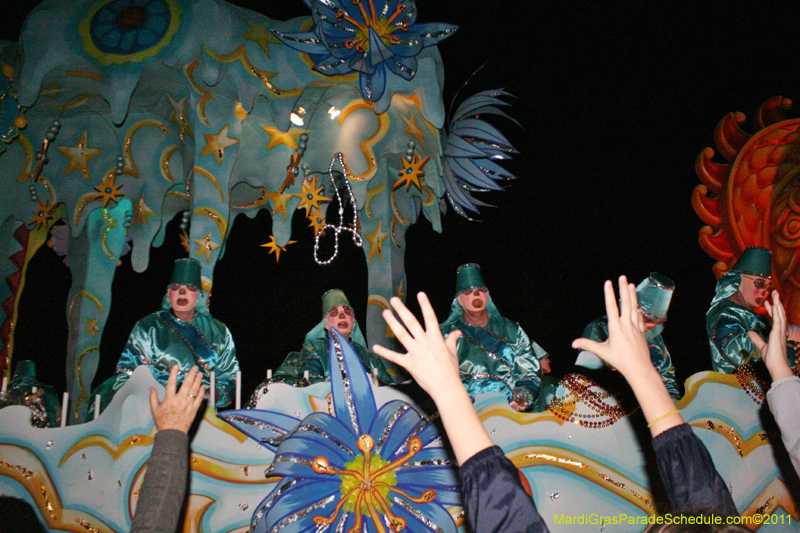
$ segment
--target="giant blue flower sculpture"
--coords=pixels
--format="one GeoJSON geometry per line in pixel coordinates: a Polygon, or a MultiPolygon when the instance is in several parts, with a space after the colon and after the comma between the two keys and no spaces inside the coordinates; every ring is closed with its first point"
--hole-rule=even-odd
{"type": "Polygon", "coordinates": [[[510,105],[499,98],[510,94],[500,89],[479,92],[466,99],[457,109],[450,122],[443,152],[443,178],[447,198],[454,210],[460,215],[471,220],[465,209],[478,214],[478,206],[488,206],[469,193],[476,192],[486,192],[490,190],[504,190],[501,182],[517,178],[495,162],[509,159],[518,152],[498,129],[479,117],[490,115],[504,117],[518,124],[498,107],[510,105]]]}
{"type": "Polygon", "coordinates": [[[408,403],[393,400],[378,409],[365,371],[358,356],[344,337],[332,330],[330,345],[332,398],[335,417],[325,413],[313,413],[302,420],[270,411],[246,410],[229,411],[219,416],[262,444],[277,451],[267,475],[280,475],[282,479],[256,509],[251,522],[251,531],[255,533],[282,533],[335,531],[383,533],[390,531],[455,533],[456,526],[445,505],[460,505],[460,495],[454,466],[435,426],[408,403]]]}
{"type": "Polygon", "coordinates": [[[457,26],[444,23],[416,24],[417,10],[413,0],[305,0],[311,9],[315,26],[310,32],[273,32],[283,43],[299,51],[309,54],[315,63],[314,70],[329,76],[358,72],[361,92],[363,99],[374,102],[380,99],[386,88],[387,75],[396,75],[407,81],[413,79],[417,70],[417,57],[423,48],[433,45],[457,31],[457,26]]]}

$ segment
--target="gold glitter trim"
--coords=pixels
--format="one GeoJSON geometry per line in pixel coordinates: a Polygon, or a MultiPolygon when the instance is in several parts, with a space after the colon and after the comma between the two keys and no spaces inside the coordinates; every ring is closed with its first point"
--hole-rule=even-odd
{"type": "Polygon", "coordinates": [[[23,168],[17,177],[16,182],[21,182],[31,178],[31,169],[34,158],[33,151],[34,153],[33,147],[29,139],[24,134],[19,134],[15,140],[23,150],[25,161],[23,168]]]}
{"type": "Polygon", "coordinates": [[[81,196],[76,204],[74,215],[74,225],[78,225],[80,220],[82,216],[83,211],[88,204],[101,198],[101,195],[94,193],[88,193],[81,196]]]}
{"type": "Polygon", "coordinates": [[[261,190],[261,194],[258,199],[253,202],[249,204],[243,205],[231,205],[232,208],[239,209],[249,209],[253,208],[258,207],[267,203],[268,199],[267,195],[268,193],[268,189],[262,185],[261,190]]]}
{"type": "MultiPolygon", "coordinates": [[[[360,143],[361,150],[368,165],[367,171],[360,175],[355,175],[347,165],[345,155],[345,170],[350,176],[351,181],[362,181],[370,179],[374,176],[377,169],[377,163],[373,148],[387,135],[390,125],[390,120],[387,113],[377,114],[374,116],[378,122],[378,128],[374,135],[360,143]]],[[[350,115],[356,111],[364,109],[371,110],[374,114],[374,104],[360,99],[352,102],[344,107],[338,119],[339,126],[342,126],[344,122],[350,115]]]]}
{"type": "Polygon", "coordinates": [[[209,217],[217,223],[221,238],[223,241],[227,233],[227,221],[225,217],[217,210],[213,208],[207,207],[200,207],[195,209],[194,214],[209,217]]]}
{"type": "Polygon", "coordinates": [[[202,176],[209,180],[217,189],[220,197],[220,201],[224,201],[224,197],[222,189],[217,179],[208,171],[198,166],[193,167],[193,172],[198,175],[202,176]]]}
{"type": "Polygon", "coordinates": [[[188,202],[189,198],[188,194],[177,191],[167,191],[166,196],[173,196],[178,197],[188,202]]]}
{"type": "Polygon", "coordinates": [[[125,136],[123,148],[123,156],[125,160],[125,166],[122,172],[137,178],[139,177],[139,172],[133,160],[131,153],[131,145],[134,134],[141,128],[150,126],[160,129],[167,137],[169,134],[167,127],[159,121],[147,119],[139,122],[133,125],[127,132],[125,136]]]}
{"type": "Polygon", "coordinates": [[[159,165],[161,172],[162,176],[170,183],[174,183],[174,179],[171,173],[169,166],[169,161],[171,157],[179,148],[175,145],[170,145],[163,151],[160,157],[159,165]]]}
{"type": "Polygon", "coordinates": [[[746,440],[742,439],[737,430],[732,427],[728,427],[721,421],[717,419],[705,419],[701,420],[695,420],[688,422],[690,426],[706,429],[722,436],[732,444],[740,457],[744,457],[756,449],[764,445],[768,445],[769,441],[765,432],[758,432],[746,440]]]}
{"type": "Polygon", "coordinates": [[[636,483],[618,472],[611,470],[606,466],[577,452],[552,446],[544,446],[537,445],[519,448],[506,455],[518,469],[545,465],[553,466],[580,477],[625,500],[645,512],[652,515],[655,511],[652,504],[652,497],[647,488],[636,483]]]}
{"type": "MultiPolygon", "coordinates": [[[[794,520],[800,520],[800,512],[788,488],[782,480],[776,477],[757,495],[741,514],[742,517],[751,517],[755,515],[771,515],[779,509],[783,509],[786,513],[792,516],[794,520]]],[[[762,523],[766,524],[766,520],[762,523]]]]}
{"type": "Polygon", "coordinates": [[[100,351],[100,345],[96,344],[88,347],[81,352],[77,359],[76,371],[79,388],[79,396],[74,400],[73,405],[74,421],[79,420],[79,405],[84,402],[88,402],[88,396],[81,372],[81,368],[84,358],[91,353],[100,351]]]}
{"type": "Polygon", "coordinates": [[[409,220],[400,213],[396,203],[395,190],[392,190],[390,197],[391,199],[391,205],[394,213],[399,220],[405,225],[409,224],[409,220]]]}
{"type": "Polygon", "coordinates": [[[98,83],[102,83],[102,75],[85,71],[75,70],[67,70],[63,73],[67,76],[72,77],[83,78],[87,78],[92,80],[98,83]]]}
{"type": "Polygon", "coordinates": [[[86,104],[90,99],[99,98],[103,97],[99,94],[84,94],[86,95],[81,95],[71,102],[61,105],[52,105],[46,106],[50,109],[57,110],[63,110],[74,109],[86,104]]]}
{"type": "Polygon", "coordinates": [[[117,461],[120,457],[132,449],[145,446],[151,446],[154,440],[155,426],[148,435],[136,434],[126,438],[119,445],[115,444],[106,436],[99,434],[88,435],[80,440],[69,449],[59,463],[59,468],[73,455],[82,450],[93,447],[97,447],[102,449],[107,452],[113,461],[117,461]]]}
{"type": "Polygon", "coordinates": [[[185,66],[184,72],[190,84],[201,96],[200,100],[196,103],[196,111],[198,116],[202,123],[209,127],[211,126],[207,118],[205,109],[208,102],[216,97],[215,96],[201,87],[193,78],[193,72],[200,63],[196,59],[185,66]]]}
{"type": "Polygon", "coordinates": [[[101,216],[105,224],[105,226],[102,231],[100,242],[103,253],[111,260],[115,260],[116,256],[109,250],[107,243],[107,237],[111,230],[117,227],[117,221],[109,214],[107,208],[100,209],[101,216]]]}
{"type": "Polygon", "coordinates": [[[365,204],[365,208],[367,216],[371,221],[373,218],[371,210],[371,205],[372,201],[376,195],[380,194],[386,188],[386,184],[381,184],[371,189],[367,189],[367,196],[365,204]]]}
{"type": "Polygon", "coordinates": [[[210,57],[222,63],[229,63],[239,61],[246,72],[259,79],[266,90],[275,96],[285,98],[298,96],[302,93],[302,89],[282,90],[270,82],[269,78],[278,74],[275,72],[263,71],[254,67],[247,57],[246,49],[246,45],[242,44],[239,48],[228,54],[218,54],[212,50],[208,45],[204,45],[204,52],[210,57]]]}
{"type": "Polygon", "coordinates": [[[396,238],[395,229],[396,223],[398,222],[398,218],[396,216],[391,219],[393,220],[392,221],[390,227],[390,232],[392,239],[392,241],[394,244],[398,249],[402,249],[402,247],[399,243],[396,238]]]}
{"type": "MultiPolygon", "coordinates": [[[[382,310],[392,309],[389,302],[384,296],[377,294],[372,294],[368,296],[368,305],[374,305],[378,306],[382,310]]],[[[386,324],[385,336],[388,338],[394,338],[394,334],[390,327],[386,324]]]]}
{"type": "Polygon", "coordinates": [[[98,518],[87,513],[63,508],[59,494],[48,472],[46,467],[34,452],[28,448],[18,445],[3,443],[0,447],[0,475],[17,482],[27,491],[45,521],[47,528],[51,530],[67,531],[74,533],[85,533],[89,526],[91,530],[106,533],[113,533],[113,529],[98,518]]]}
{"type": "Polygon", "coordinates": [[[68,312],[68,323],[70,330],[73,330],[72,323],[72,313],[75,306],[79,298],[84,298],[88,299],[93,302],[101,313],[104,312],[104,306],[98,297],[90,292],[85,290],[81,290],[74,296],[70,304],[68,312]]]}

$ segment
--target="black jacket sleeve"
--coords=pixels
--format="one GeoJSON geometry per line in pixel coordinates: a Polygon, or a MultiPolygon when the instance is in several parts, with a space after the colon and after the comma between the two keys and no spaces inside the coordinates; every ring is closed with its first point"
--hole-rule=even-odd
{"type": "Polygon", "coordinates": [[[704,512],[724,516],[734,516],[738,515],[734,502],[723,480],[715,468],[711,457],[703,443],[693,432],[692,428],[685,423],[669,429],[655,437],[652,443],[656,454],[658,469],[674,511],[684,513],[704,512]]]}
{"type": "Polygon", "coordinates": [[[188,478],[188,456],[189,440],[186,434],[177,430],[162,430],[156,434],[152,452],[147,464],[147,471],[142,485],[135,515],[132,522],[131,533],[175,533],[180,517],[188,478]]]}
{"type": "Polygon", "coordinates": [[[495,446],[483,450],[467,460],[461,467],[460,472],[462,479],[462,501],[473,532],[484,533],[502,532],[507,533],[525,532],[532,533],[547,533],[548,529],[538,512],[532,500],[525,491],[520,480],[520,473],[505,456],[500,448],[495,446]]]}

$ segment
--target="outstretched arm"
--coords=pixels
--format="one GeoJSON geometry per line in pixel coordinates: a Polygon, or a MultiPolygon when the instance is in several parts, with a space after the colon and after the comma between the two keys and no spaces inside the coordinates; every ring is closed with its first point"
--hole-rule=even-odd
{"type": "Polygon", "coordinates": [[[781,303],[779,294],[775,290],[772,294],[772,302],[765,302],[767,310],[774,321],[768,344],[764,342],[757,334],[751,332],[750,337],[762,353],[764,360],[773,382],[767,394],[768,405],[781,431],[781,438],[789,454],[796,472],[800,473],[800,415],[796,407],[800,397],[800,380],[794,374],[788,363],[786,355],[786,342],[787,332],[785,311],[781,303]]]}
{"type": "Polygon", "coordinates": [[[373,352],[406,369],[420,386],[431,396],[440,412],[441,418],[459,464],[463,463],[478,452],[493,445],[480,420],[460,379],[456,344],[461,334],[460,330],[450,333],[446,340],[442,337],[436,316],[425,294],[419,292],[418,297],[425,324],[425,329],[398,298],[391,298],[391,304],[402,321],[401,324],[389,310],[383,311],[383,317],[392,329],[396,337],[409,352],[404,355],[378,345],[373,346],[373,352]]]}
{"type": "Polygon", "coordinates": [[[604,287],[609,333],[608,339],[602,343],[586,338],[575,339],[572,344],[573,348],[594,353],[622,374],[626,379],[633,390],[647,420],[653,437],[683,422],[682,418],[662,381],[660,373],[652,364],[646,339],[643,317],[638,311],[638,303],[634,285],[628,283],[626,276],[621,276],[619,280],[620,304],[618,308],[611,281],[606,281],[604,287]]]}
{"type": "Polygon", "coordinates": [[[650,427],[659,471],[673,507],[677,512],[690,512],[703,511],[726,515],[736,515],[737,511],[725,484],[719,475],[705,446],[694,434],[690,426],[683,423],[683,418],[675,406],[662,380],[659,372],[652,364],[646,340],[643,317],[638,311],[638,303],[634,285],[628,283],[624,275],[619,280],[620,303],[619,310],[610,280],[605,282],[604,288],[609,334],[608,340],[602,343],[583,338],[573,341],[573,348],[591,351],[622,373],[633,390],[650,427]]]}
{"type": "Polygon", "coordinates": [[[418,298],[425,322],[425,329],[398,298],[392,298],[391,304],[403,322],[398,321],[390,311],[384,311],[383,316],[394,332],[396,337],[408,350],[408,354],[401,354],[377,345],[372,348],[377,354],[406,369],[435,402],[461,470],[463,504],[473,531],[514,533],[519,532],[546,533],[548,529],[530,498],[521,485],[519,472],[498,447],[494,446],[483,426],[460,379],[456,343],[462,332],[456,330],[443,339],[436,316],[425,294],[419,293],[418,298]]]}
{"type": "Polygon", "coordinates": [[[157,430],[152,452],[147,464],[147,472],[144,479],[131,529],[132,533],[156,532],[171,533],[175,531],[181,515],[180,511],[183,504],[188,474],[188,453],[189,439],[187,433],[194,421],[197,411],[203,400],[206,388],[202,383],[202,376],[195,366],[190,370],[178,391],[175,390],[179,368],[177,364],[171,368],[163,401],[159,402],[155,389],[150,388],[150,399],[151,409],[157,430]]]}

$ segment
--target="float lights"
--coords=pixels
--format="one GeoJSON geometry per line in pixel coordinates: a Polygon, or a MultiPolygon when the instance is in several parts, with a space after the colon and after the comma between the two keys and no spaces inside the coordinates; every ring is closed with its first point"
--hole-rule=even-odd
{"type": "Polygon", "coordinates": [[[306,111],[303,107],[299,107],[297,112],[292,112],[290,116],[290,121],[294,124],[298,126],[304,125],[304,121],[302,117],[306,112],[306,111]]]}
{"type": "Polygon", "coordinates": [[[340,115],[341,111],[336,109],[335,106],[331,106],[328,111],[329,114],[331,119],[334,120],[340,115]]]}

